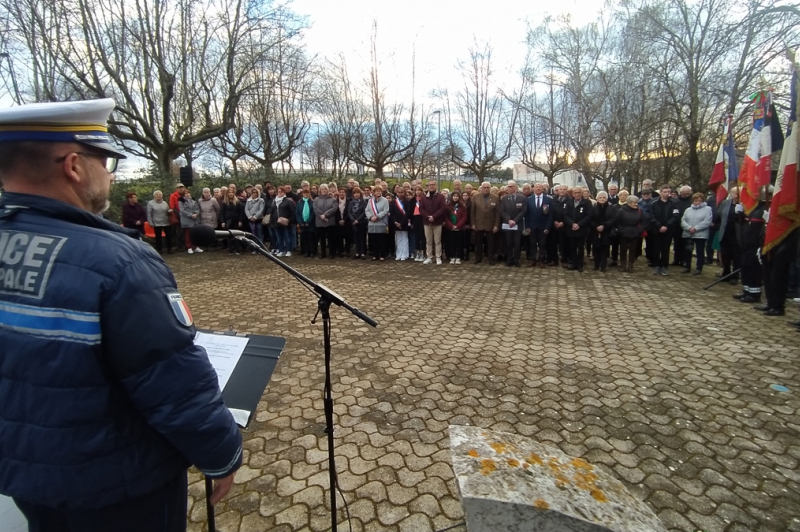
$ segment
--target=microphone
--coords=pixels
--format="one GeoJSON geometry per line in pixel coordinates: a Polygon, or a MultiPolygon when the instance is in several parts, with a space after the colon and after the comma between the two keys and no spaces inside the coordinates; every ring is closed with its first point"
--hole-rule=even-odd
{"type": "Polygon", "coordinates": [[[251,238],[253,235],[246,232],[235,230],[215,230],[210,227],[203,225],[196,225],[189,230],[189,238],[193,246],[204,247],[209,246],[218,240],[239,237],[251,238]]]}

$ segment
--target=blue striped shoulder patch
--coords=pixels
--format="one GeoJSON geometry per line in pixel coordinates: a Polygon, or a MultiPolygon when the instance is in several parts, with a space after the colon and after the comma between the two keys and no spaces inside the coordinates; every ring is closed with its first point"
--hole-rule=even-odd
{"type": "Polygon", "coordinates": [[[47,308],[4,302],[0,302],[0,328],[39,338],[80,343],[91,345],[99,344],[102,338],[99,313],[80,312],[66,309],[47,308]]]}

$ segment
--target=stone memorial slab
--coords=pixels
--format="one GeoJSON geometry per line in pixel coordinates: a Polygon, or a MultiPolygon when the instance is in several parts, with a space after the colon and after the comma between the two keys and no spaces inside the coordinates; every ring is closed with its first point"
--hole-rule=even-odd
{"type": "Polygon", "coordinates": [[[515,434],[492,431],[476,427],[451,425],[449,429],[452,463],[464,510],[469,532],[666,532],[665,528],[650,507],[634,496],[605,468],[565,454],[558,449],[515,434]]]}

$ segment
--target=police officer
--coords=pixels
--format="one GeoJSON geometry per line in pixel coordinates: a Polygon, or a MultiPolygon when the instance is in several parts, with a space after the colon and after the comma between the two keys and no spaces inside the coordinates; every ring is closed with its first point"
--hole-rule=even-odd
{"type": "Polygon", "coordinates": [[[0,202],[0,435],[0,493],[11,496],[29,522],[29,531],[87,532],[185,531],[187,504],[187,467],[192,464],[217,482],[211,500],[216,504],[229,490],[242,458],[241,436],[221,397],[217,377],[203,349],[193,344],[195,330],[190,312],[177,289],[172,273],[156,252],[133,232],[98,216],[105,210],[117,161],[125,157],[111,143],[105,124],[115,104],[112,99],[90,101],[38,104],[0,110],[0,178],[5,190],[0,202]]]}

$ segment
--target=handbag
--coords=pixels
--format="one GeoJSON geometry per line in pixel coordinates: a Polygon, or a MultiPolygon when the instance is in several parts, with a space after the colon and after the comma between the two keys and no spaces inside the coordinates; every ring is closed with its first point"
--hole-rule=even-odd
{"type": "Polygon", "coordinates": [[[262,225],[269,225],[271,216],[270,214],[266,214],[262,219],[262,225]]]}
{"type": "Polygon", "coordinates": [[[278,225],[284,226],[288,226],[289,224],[289,219],[285,217],[278,217],[277,222],[278,225]]]}

